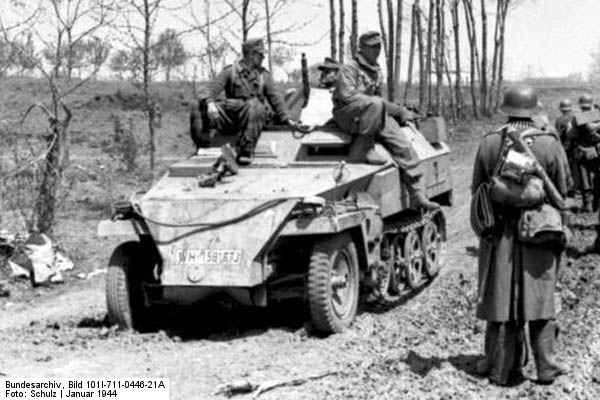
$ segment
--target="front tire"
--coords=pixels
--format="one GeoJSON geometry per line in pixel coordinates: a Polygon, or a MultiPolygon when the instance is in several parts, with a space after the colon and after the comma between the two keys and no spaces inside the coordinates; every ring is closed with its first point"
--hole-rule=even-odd
{"type": "Polygon", "coordinates": [[[106,294],[108,321],[111,326],[118,325],[120,329],[144,332],[151,330],[152,322],[149,307],[146,302],[143,283],[151,281],[153,263],[149,253],[140,242],[131,241],[123,243],[116,248],[111,256],[107,272],[106,294]]]}
{"type": "Polygon", "coordinates": [[[317,330],[326,334],[341,332],[350,325],[356,314],[359,295],[359,274],[356,247],[349,233],[343,233],[318,242],[313,247],[308,274],[308,297],[311,316],[317,330]]]}

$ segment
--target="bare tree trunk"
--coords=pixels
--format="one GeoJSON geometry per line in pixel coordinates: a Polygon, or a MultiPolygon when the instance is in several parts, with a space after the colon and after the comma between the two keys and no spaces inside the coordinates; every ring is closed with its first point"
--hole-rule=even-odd
{"type": "Polygon", "coordinates": [[[329,0],[330,10],[330,55],[332,59],[336,59],[337,55],[337,47],[336,42],[337,38],[336,35],[337,31],[336,24],[335,1],[336,0],[329,0]]]}
{"type": "Polygon", "coordinates": [[[47,137],[47,141],[50,146],[44,158],[45,163],[42,176],[42,180],[38,190],[38,195],[35,205],[36,228],[39,232],[51,234],[56,214],[58,193],[60,189],[64,172],[68,165],[69,159],[69,145],[70,141],[69,132],[69,126],[72,116],[71,112],[60,99],[56,86],[51,82],[51,87],[53,106],[53,115],[50,119],[51,130],[52,134],[47,137]],[[66,116],[61,120],[59,118],[61,105],[66,116]]]}
{"type": "Polygon", "coordinates": [[[443,113],[442,106],[442,96],[443,76],[444,72],[443,68],[444,58],[444,29],[443,12],[444,0],[435,0],[436,35],[435,49],[436,53],[435,63],[436,73],[435,105],[435,111],[436,115],[440,115],[443,113]]]}
{"type": "Polygon", "coordinates": [[[358,27],[357,4],[357,0],[352,0],[352,15],[351,30],[350,45],[352,54],[350,55],[352,56],[357,53],[358,46],[357,48],[358,34],[358,27]]]}
{"type": "Polygon", "coordinates": [[[455,102],[455,98],[453,93],[451,76],[449,68],[449,63],[448,59],[444,56],[443,62],[443,66],[445,73],[448,85],[448,100],[451,118],[453,123],[455,124],[457,119],[457,108],[455,102]]]}
{"type": "Polygon", "coordinates": [[[430,0],[429,5],[429,14],[427,36],[427,79],[428,97],[427,104],[428,110],[432,110],[432,81],[431,76],[432,72],[433,40],[433,22],[435,14],[435,0],[430,0]]]}
{"type": "Polygon", "coordinates": [[[345,19],[344,0],[339,0],[339,19],[340,23],[339,30],[339,41],[338,39],[339,47],[339,57],[338,59],[340,63],[344,63],[344,46],[345,26],[344,21],[345,19]]]}
{"type": "Polygon", "coordinates": [[[388,88],[387,95],[389,101],[393,101],[395,96],[394,75],[395,44],[395,37],[394,30],[395,26],[394,21],[394,8],[392,0],[387,0],[388,28],[388,45],[389,45],[387,61],[387,84],[388,88]]]}
{"type": "MultiPolygon", "coordinates": [[[[206,41],[207,47],[210,46],[211,40],[211,33],[210,26],[211,28],[210,19],[210,0],[204,0],[205,18],[206,23],[205,34],[206,41]]],[[[209,70],[211,79],[216,76],[216,69],[214,63],[213,56],[213,52],[208,48],[207,53],[209,70]]],[[[196,91],[193,92],[196,93],[196,91]]]]}
{"type": "Polygon", "coordinates": [[[453,0],[450,6],[453,25],[455,52],[455,67],[456,71],[455,80],[455,90],[454,88],[456,113],[458,118],[462,118],[462,103],[461,72],[460,40],[459,21],[459,11],[458,11],[460,0],[453,0]]]}
{"type": "Polygon", "coordinates": [[[419,108],[422,112],[425,107],[426,103],[426,99],[427,79],[426,77],[427,71],[425,53],[425,48],[423,35],[422,12],[418,0],[415,3],[415,11],[416,25],[419,59],[419,108]]]}
{"type": "Polygon", "coordinates": [[[382,47],[384,52],[384,56],[387,61],[388,57],[388,46],[387,35],[384,21],[383,12],[382,0],[378,0],[377,7],[379,22],[381,34],[382,42],[382,47]]]}
{"type": "Polygon", "coordinates": [[[395,89],[394,101],[399,102],[400,98],[400,80],[401,60],[402,38],[403,0],[398,0],[397,2],[396,27],[396,34],[395,53],[393,75],[393,85],[395,89]]]}
{"type": "Polygon", "coordinates": [[[486,103],[488,106],[488,113],[491,113],[492,109],[492,101],[495,94],[495,87],[497,79],[498,67],[500,48],[500,29],[502,22],[502,16],[503,0],[497,0],[496,13],[496,17],[494,27],[494,44],[492,58],[492,64],[490,74],[490,78],[489,87],[487,93],[488,99],[487,97],[486,103]]]}
{"type": "Polygon", "coordinates": [[[478,71],[478,67],[479,63],[477,49],[477,42],[475,28],[475,23],[473,15],[472,4],[471,0],[463,0],[463,5],[465,12],[465,17],[469,41],[470,51],[470,84],[472,103],[474,117],[479,120],[480,116],[477,98],[475,87],[475,83],[479,81],[475,78],[478,71]]]}
{"type": "Polygon", "coordinates": [[[406,84],[403,101],[406,104],[408,99],[408,94],[412,87],[412,84],[414,63],[415,47],[416,43],[417,29],[416,12],[418,12],[418,6],[416,2],[411,6],[411,28],[410,45],[408,67],[408,71],[406,84]]]}
{"type": "Polygon", "coordinates": [[[487,80],[488,76],[487,71],[487,13],[485,4],[485,0],[481,0],[482,35],[482,44],[481,67],[480,95],[481,109],[482,114],[486,116],[489,115],[489,112],[487,104],[487,95],[488,85],[487,80]]]}
{"type": "Polygon", "coordinates": [[[150,161],[150,170],[154,172],[155,160],[155,131],[154,127],[155,115],[155,109],[152,104],[152,101],[150,97],[150,83],[151,79],[149,67],[150,67],[150,55],[151,21],[152,12],[150,8],[149,0],[144,0],[144,27],[143,50],[143,87],[146,110],[148,117],[150,161]]]}
{"type": "Polygon", "coordinates": [[[270,71],[272,71],[272,47],[271,24],[271,17],[270,13],[269,0],[264,0],[265,9],[266,23],[267,46],[268,50],[268,66],[270,71]]]}
{"type": "Polygon", "coordinates": [[[249,28],[248,23],[248,12],[250,4],[250,0],[243,0],[242,5],[241,17],[242,27],[242,40],[243,42],[247,41],[248,37],[249,28]]]}
{"type": "Polygon", "coordinates": [[[506,18],[508,13],[508,9],[510,4],[510,0],[504,0],[504,7],[502,10],[502,23],[500,31],[500,52],[498,66],[498,78],[495,97],[494,112],[497,112],[500,106],[502,92],[501,91],[503,82],[504,60],[505,40],[505,36],[506,18]]]}

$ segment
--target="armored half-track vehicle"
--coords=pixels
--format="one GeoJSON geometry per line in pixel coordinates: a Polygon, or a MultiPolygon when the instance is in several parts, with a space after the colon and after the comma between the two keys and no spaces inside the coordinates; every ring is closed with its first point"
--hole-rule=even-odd
{"type": "MultiPolygon", "coordinates": [[[[323,333],[338,332],[349,326],[355,316],[359,298],[390,306],[437,275],[441,267],[446,237],[445,219],[441,209],[433,212],[415,211],[408,208],[408,195],[401,182],[398,168],[383,147],[377,145],[376,150],[389,160],[384,166],[348,162],[350,137],[326,122],[330,117],[331,103],[329,91],[314,88],[300,118],[306,125],[302,132],[280,128],[264,131],[258,143],[254,161],[250,166],[237,167],[228,147],[201,148],[197,155],[172,165],[166,174],[147,192],[133,196],[128,204],[119,206],[115,218],[100,222],[99,235],[136,235],[138,240],[121,243],[114,251],[109,262],[106,291],[109,321],[124,328],[144,330],[152,320],[153,305],[157,303],[194,304],[217,292],[225,292],[244,305],[267,306],[272,302],[301,297],[308,303],[314,326],[323,333]]],[[[420,130],[411,124],[402,128],[420,157],[427,197],[448,206],[452,199],[449,151],[442,119],[434,118],[420,123],[420,130]]]]}

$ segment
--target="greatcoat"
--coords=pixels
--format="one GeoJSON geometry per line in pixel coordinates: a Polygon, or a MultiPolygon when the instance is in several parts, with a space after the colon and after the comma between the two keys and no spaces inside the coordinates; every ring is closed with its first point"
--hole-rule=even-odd
{"type": "MultiPolygon", "coordinates": [[[[495,204],[494,209],[500,220],[494,233],[487,237],[480,238],[479,253],[479,298],[476,314],[478,318],[490,321],[502,322],[509,321],[526,321],[542,319],[550,319],[555,318],[554,293],[561,251],[547,246],[527,244],[517,241],[517,223],[520,213],[519,209],[509,208],[502,208],[495,204]]],[[[560,141],[555,133],[541,131],[526,140],[537,159],[561,194],[566,196],[569,171],[565,162],[566,156],[560,141]]],[[[490,132],[482,138],[474,164],[472,184],[472,193],[481,183],[490,181],[500,153],[501,139],[501,132],[490,132]]]]}

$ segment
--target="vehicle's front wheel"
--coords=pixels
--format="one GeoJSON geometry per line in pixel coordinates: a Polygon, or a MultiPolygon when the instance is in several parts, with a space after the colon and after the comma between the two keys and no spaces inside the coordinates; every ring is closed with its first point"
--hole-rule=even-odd
{"type": "Polygon", "coordinates": [[[343,233],[318,242],[313,247],[308,274],[308,298],[312,320],[318,330],[324,333],[334,333],[341,332],[350,325],[356,315],[359,293],[359,282],[358,259],[355,245],[349,233],[343,233]]]}
{"type": "Polygon", "coordinates": [[[151,330],[152,323],[149,306],[146,304],[143,283],[151,281],[153,264],[152,258],[148,255],[152,252],[146,251],[140,242],[132,241],[120,244],[111,255],[107,272],[106,293],[108,320],[109,324],[118,326],[122,329],[128,330],[132,329],[142,332],[151,330]]]}

